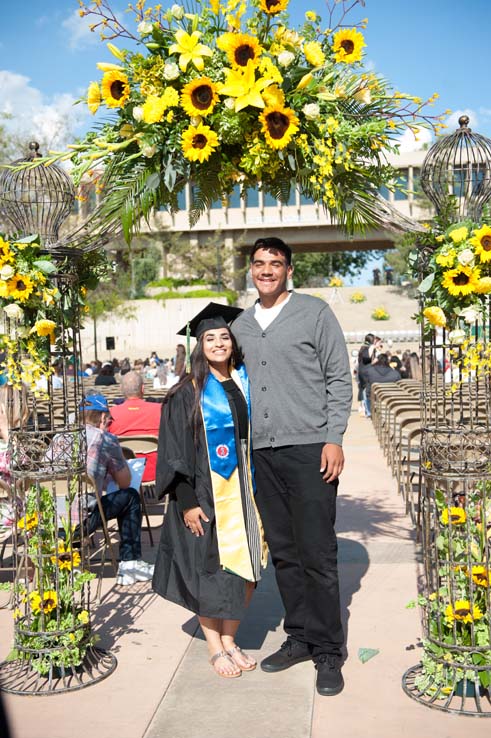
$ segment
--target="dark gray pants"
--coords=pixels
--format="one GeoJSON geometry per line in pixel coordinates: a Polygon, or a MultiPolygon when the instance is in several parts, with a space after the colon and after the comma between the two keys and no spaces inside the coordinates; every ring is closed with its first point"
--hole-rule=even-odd
{"type": "Polygon", "coordinates": [[[335,529],[337,480],[334,484],[325,484],[319,471],[322,444],[313,444],[260,449],[253,452],[257,493],[256,499],[275,569],[277,582],[285,609],[284,627],[287,634],[311,647],[314,660],[323,653],[340,656],[344,638],[341,621],[337,561],[337,543],[335,529]]]}

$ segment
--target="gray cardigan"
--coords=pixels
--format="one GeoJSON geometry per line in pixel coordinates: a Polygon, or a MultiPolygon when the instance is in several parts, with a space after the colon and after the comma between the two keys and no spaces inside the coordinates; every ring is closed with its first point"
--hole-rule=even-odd
{"type": "Polygon", "coordinates": [[[351,408],[352,398],[352,383],[349,360],[343,333],[334,314],[328,305],[318,298],[293,292],[290,299],[272,323],[263,331],[254,316],[254,307],[247,309],[233,323],[232,330],[242,350],[252,389],[252,435],[254,448],[258,448],[317,443],[330,443],[341,445],[351,408]]]}

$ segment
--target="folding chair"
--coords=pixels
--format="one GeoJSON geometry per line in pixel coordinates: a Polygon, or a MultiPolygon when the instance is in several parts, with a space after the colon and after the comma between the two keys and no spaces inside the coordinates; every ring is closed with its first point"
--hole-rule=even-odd
{"type": "MultiPolygon", "coordinates": [[[[151,546],[154,547],[153,536],[147,508],[144,490],[146,485],[150,485],[154,486],[153,482],[146,483],[142,482],[139,490],[142,509],[142,513],[145,518],[147,524],[146,527],[148,531],[151,546]]],[[[136,458],[136,451],[132,447],[132,440],[134,443],[134,437],[128,438],[130,444],[126,445],[126,437],[119,437],[123,453],[126,459],[136,458]]],[[[142,452],[139,447],[137,451],[142,452]]],[[[153,447],[151,450],[155,450],[153,447]]]]}

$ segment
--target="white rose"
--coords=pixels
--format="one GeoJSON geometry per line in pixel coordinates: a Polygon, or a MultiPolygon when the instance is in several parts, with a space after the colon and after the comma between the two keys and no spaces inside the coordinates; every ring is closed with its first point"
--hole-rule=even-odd
{"type": "Polygon", "coordinates": [[[20,306],[14,303],[13,303],[4,307],[3,309],[8,318],[12,320],[16,320],[20,321],[24,316],[24,312],[20,306]]]}
{"type": "Polygon", "coordinates": [[[466,339],[466,332],[460,329],[456,329],[451,331],[448,336],[450,344],[459,345],[463,344],[466,339]]]}
{"type": "Polygon", "coordinates": [[[463,266],[471,265],[474,261],[474,253],[471,249],[467,248],[460,252],[457,256],[457,261],[463,266]]]}
{"type": "Polygon", "coordinates": [[[141,148],[141,152],[144,157],[148,158],[152,158],[156,152],[157,148],[158,147],[154,144],[155,145],[144,144],[141,148]]]}
{"type": "Polygon", "coordinates": [[[291,65],[295,58],[295,54],[289,51],[284,50],[277,57],[279,65],[285,68],[291,65]]]}
{"type": "Polygon", "coordinates": [[[153,29],[153,25],[151,22],[147,21],[143,21],[137,26],[137,30],[140,35],[147,35],[151,33],[153,29]]]}
{"type": "Polygon", "coordinates": [[[168,62],[164,64],[163,73],[164,78],[166,81],[170,81],[174,80],[178,78],[180,74],[180,70],[178,64],[174,62],[168,62]]]}
{"type": "Polygon", "coordinates": [[[143,118],[143,110],[142,106],[135,106],[133,109],[132,113],[133,117],[136,121],[141,121],[143,118]]]}
{"type": "Polygon", "coordinates": [[[304,105],[303,110],[304,115],[309,119],[316,119],[320,114],[320,106],[316,103],[309,103],[304,105]]]}
{"type": "Polygon", "coordinates": [[[224,106],[229,110],[235,110],[235,99],[230,97],[229,97],[224,100],[224,106]]]}
{"type": "Polygon", "coordinates": [[[14,268],[10,265],[9,264],[5,264],[2,268],[0,272],[0,278],[5,281],[9,279],[13,276],[15,272],[14,268]]]}
{"type": "Polygon", "coordinates": [[[473,324],[478,320],[480,313],[478,309],[472,306],[464,308],[460,311],[459,316],[461,318],[468,324],[473,324]]]}
{"type": "Polygon", "coordinates": [[[174,4],[171,8],[171,12],[174,18],[178,20],[181,20],[184,16],[184,8],[178,4],[174,4]]]}

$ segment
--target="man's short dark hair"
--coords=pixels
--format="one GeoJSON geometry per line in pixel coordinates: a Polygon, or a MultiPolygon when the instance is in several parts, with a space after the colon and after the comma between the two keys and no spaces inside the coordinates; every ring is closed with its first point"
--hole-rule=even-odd
{"type": "Polygon", "coordinates": [[[278,251],[284,255],[288,265],[291,265],[292,259],[292,250],[282,239],[275,237],[267,237],[265,238],[260,238],[255,241],[250,253],[250,259],[251,263],[257,250],[262,249],[278,251]]]}

